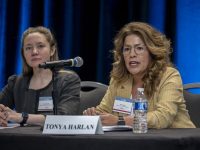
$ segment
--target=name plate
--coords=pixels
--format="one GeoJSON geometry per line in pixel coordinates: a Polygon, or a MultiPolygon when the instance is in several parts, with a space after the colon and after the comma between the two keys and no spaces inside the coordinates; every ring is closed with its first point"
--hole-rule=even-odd
{"type": "Polygon", "coordinates": [[[43,134],[59,134],[64,135],[85,134],[104,134],[102,127],[101,121],[99,116],[73,116],[55,115],[47,115],[43,129],[43,134]]]}

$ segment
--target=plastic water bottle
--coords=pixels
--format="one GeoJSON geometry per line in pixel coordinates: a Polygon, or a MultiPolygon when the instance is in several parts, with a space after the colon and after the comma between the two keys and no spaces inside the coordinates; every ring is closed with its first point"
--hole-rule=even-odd
{"type": "Polygon", "coordinates": [[[137,91],[137,95],[135,100],[134,117],[133,129],[133,133],[146,133],[148,129],[147,122],[147,113],[148,103],[146,98],[144,94],[144,88],[138,88],[137,91]]]}

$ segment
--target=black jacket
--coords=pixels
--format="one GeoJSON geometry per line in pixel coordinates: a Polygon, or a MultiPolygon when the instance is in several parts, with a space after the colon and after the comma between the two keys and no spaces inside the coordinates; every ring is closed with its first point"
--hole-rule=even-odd
{"type": "MultiPolygon", "coordinates": [[[[12,109],[14,109],[18,112],[25,112],[33,114],[35,114],[39,113],[38,111],[38,107],[39,97],[42,96],[52,96],[53,83],[52,81],[44,88],[37,90],[29,89],[29,87],[30,77],[26,76],[22,76],[11,75],[8,80],[8,84],[4,87],[0,94],[0,103],[5,105],[12,109]]],[[[56,89],[55,87],[54,89],[56,92],[55,100],[57,104],[57,114],[60,115],[77,115],[78,113],[80,102],[80,79],[78,75],[74,72],[64,70],[66,71],[60,71],[54,81],[56,89]]],[[[53,114],[53,110],[52,112],[49,114],[53,114]]]]}

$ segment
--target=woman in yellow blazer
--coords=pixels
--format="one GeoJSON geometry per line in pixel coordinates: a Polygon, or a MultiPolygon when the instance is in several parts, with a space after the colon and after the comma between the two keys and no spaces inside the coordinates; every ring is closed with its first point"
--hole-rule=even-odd
{"type": "Polygon", "coordinates": [[[125,124],[133,126],[133,116],[113,111],[113,107],[116,97],[118,96],[126,98],[136,98],[137,88],[143,87],[146,96],[148,100],[148,105],[147,122],[149,128],[194,128],[194,125],[190,119],[183,96],[183,92],[182,81],[179,72],[174,68],[173,68],[169,58],[171,51],[170,41],[161,33],[146,23],[138,22],[131,22],[123,27],[116,36],[114,42],[114,60],[109,87],[101,103],[95,108],[89,108],[82,113],[85,115],[100,115],[103,125],[114,125],[118,124],[119,120],[123,119],[125,124]]]}

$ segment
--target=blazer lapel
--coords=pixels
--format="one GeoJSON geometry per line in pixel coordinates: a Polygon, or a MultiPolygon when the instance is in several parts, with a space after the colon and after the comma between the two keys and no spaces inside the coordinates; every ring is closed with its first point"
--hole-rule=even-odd
{"type": "Polygon", "coordinates": [[[132,86],[133,79],[131,78],[128,79],[128,80],[121,84],[119,86],[117,89],[117,96],[128,98],[132,97],[131,96],[132,86]]]}

